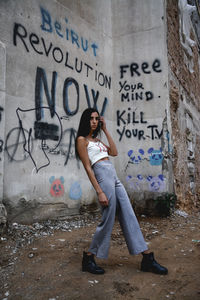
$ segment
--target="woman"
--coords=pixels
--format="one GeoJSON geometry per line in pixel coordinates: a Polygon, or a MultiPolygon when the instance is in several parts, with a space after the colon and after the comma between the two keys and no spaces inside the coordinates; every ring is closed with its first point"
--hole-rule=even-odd
{"type": "Polygon", "coordinates": [[[81,117],[76,140],[76,151],[78,156],[82,162],[89,179],[93,186],[97,194],[99,202],[102,207],[102,222],[98,225],[89,249],[88,252],[83,252],[82,271],[87,271],[94,274],[104,274],[104,270],[95,263],[94,255],[99,258],[107,258],[108,256],[111,234],[115,220],[116,211],[117,211],[119,220],[127,245],[130,254],[134,255],[137,254],[142,253],[143,257],[141,265],[141,270],[165,275],[169,271],[164,267],[158,264],[154,258],[153,252],[150,252],[145,242],[136,217],[129,199],[124,187],[118,179],[115,169],[109,160],[109,156],[117,156],[118,152],[114,142],[106,127],[106,123],[103,117],[101,117],[96,109],[88,108],[83,113],[81,117]],[[103,143],[97,137],[101,131],[103,131],[108,141],[108,146],[103,143]]]}

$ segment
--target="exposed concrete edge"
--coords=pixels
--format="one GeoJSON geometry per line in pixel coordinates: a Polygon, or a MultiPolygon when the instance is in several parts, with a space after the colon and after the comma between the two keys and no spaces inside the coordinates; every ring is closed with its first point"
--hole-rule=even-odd
{"type": "Polygon", "coordinates": [[[5,228],[7,223],[7,212],[5,207],[3,203],[0,203],[0,235],[5,228]]]}

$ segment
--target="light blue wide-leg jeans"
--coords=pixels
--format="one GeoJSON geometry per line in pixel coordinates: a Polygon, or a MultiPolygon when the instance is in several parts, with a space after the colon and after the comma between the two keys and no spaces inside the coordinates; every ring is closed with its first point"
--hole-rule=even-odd
{"type": "Polygon", "coordinates": [[[101,188],[106,195],[109,201],[108,207],[102,208],[102,216],[101,223],[97,227],[89,249],[88,251],[94,254],[99,258],[107,258],[108,256],[111,235],[115,220],[116,209],[118,213],[118,217],[125,239],[130,255],[135,255],[140,253],[148,249],[146,242],[145,242],[138,222],[126,191],[123,185],[118,178],[114,167],[109,160],[108,160],[98,162],[93,166],[93,170],[96,178],[101,188]]]}

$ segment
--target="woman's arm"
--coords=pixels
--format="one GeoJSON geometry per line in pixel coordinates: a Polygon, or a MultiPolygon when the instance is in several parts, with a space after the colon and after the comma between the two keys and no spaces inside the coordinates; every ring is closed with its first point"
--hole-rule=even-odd
{"type": "Polygon", "coordinates": [[[111,156],[117,156],[118,154],[117,148],[113,140],[106,127],[106,123],[104,118],[102,117],[101,116],[100,120],[102,124],[101,128],[104,133],[106,136],[106,137],[109,144],[109,148],[107,145],[108,150],[108,154],[111,156]]]}
{"type": "Polygon", "coordinates": [[[95,177],[93,170],[92,170],[88,155],[87,148],[87,142],[85,138],[81,136],[77,138],[77,149],[80,159],[82,162],[87,174],[89,179],[95,190],[98,196],[99,201],[102,206],[108,206],[108,200],[106,196],[103,192],[95,177]]]}

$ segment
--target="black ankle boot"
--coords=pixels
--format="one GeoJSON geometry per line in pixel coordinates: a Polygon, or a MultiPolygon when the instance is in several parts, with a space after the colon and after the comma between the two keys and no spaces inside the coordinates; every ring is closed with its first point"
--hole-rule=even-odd
{"type": "Polygon", "coordinates": [[[85,272],[87,271],[88,272],[99,275],[105,273],[104,269],[100,268],[102,267],[97,266],[95,260],[94,261],[94,256],[93,254],[89,255],[88,256],[86,252],[83,252],[82,267],[82,271],[85,272]]]}
{"type": "Polygon", "coordinates": [[[141,270],[145,272],[150,272],[163,275],[167,275],[168,273],[168,269],[162,266],[158,263],[156,261],[154,258],[154,255],[152,251],[151,253],[147,254],[143,254],[143,258],[141,264],[141,270]]]}

